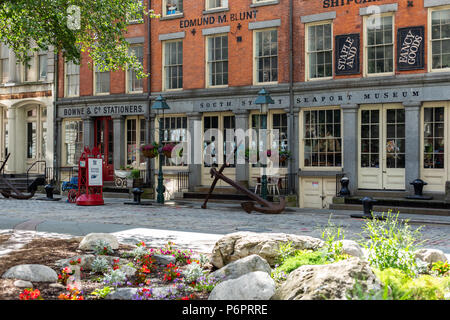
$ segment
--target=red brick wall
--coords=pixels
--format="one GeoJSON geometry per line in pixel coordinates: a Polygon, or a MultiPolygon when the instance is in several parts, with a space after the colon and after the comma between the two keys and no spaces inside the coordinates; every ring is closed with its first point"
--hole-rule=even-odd
{"type": "MultiPolygon", "coordinates": [[[[278,61],[279,65],[278,76],[278,83],[289,82],[289,66],[288,51],[289,45],[288,20],[289,0],[280,0],[280,4],[250,8],[251,0],[229,1],[229,11],[204,15],[205,1],[185,1],[183,10],[185,15],[181,18],[170,20],[152,20],[152,60],[152,92],[162,91],[162,43],[158,38],[159,34],[164,34],[185,31],[186,35],[183,41],[183,89],[198,89],[205,88],[205,53],[206,37],[202,35],[202,29],[215,27],[230,26],[228,42],[229,50],[229,86],[245,86],[253,84],[253,31],[248,29],[248,24],[252,22],[277,19],[281,19],[281,25],[278,29],[278,61]],[[206,25],[184,28],[180,28],[180,22],[187,19],[203,18],[207,16],[216,16],[216,23],[212,25],[206,25]],[[237,21],[230,21],[230,14],[236,14],[257,9],[256,19],[237,21]],[[226,14],[228,21],[224,23],[217,23],[218,17],[226,14]],[[237,36],[242,36],[242,42],[237,42],[237,36]],[[196,31],[195,35],[191,34],[192,28],[196,31]],[[242,27],[238,30],[239,22],[242,27]]],[[[157,14],[162,14],[162,0],[152,1],[152,7],[157,14]]]]}

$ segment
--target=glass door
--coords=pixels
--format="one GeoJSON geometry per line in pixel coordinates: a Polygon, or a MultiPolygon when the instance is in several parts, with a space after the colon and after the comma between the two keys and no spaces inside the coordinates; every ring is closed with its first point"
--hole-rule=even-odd
{"type": "Polygon", "coordinates": [[[102,155],[104,163],[103,173],[104,181],[114,181],[114,167],[113,154],[114,150],[113,127],[113,123],[111,117],[99,117],[95,119],[94,127],[95,135],[95,139],[94,143],[99,149],[102,155]]]}
{"type": "Polygon", "coordinates": [[[405,166],[405,117],[404,108],[400,105],[373,105],[371,106],[361,106],[359,113],[359,162],[358,187],[362,189],[378,189],[401,190],[405,190],[405,174],[404,170],[405,166]]]}
{"type": "Polygon", "coordinates": [[[31,166],[30,173],[44,173],[45,169],[45,165],[47,146],[47,111],[46,107],[36,105],[25,109],[26,115],[26,124],[25,128],[26,134],[26,163],[27,171],[31,166]]]}

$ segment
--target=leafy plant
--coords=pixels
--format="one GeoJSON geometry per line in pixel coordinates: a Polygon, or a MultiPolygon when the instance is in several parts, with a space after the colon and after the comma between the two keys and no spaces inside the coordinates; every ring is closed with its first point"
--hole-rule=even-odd
{"type": "Polygon", "coordinates": [[[348,300],[392,300],[392,296],[389,291],[390,291],[388,286],[383,286],[385,287],[379,290],[373,290],[367,291],[364,287],[364,286],[360,284],[358,280],[356,280],[354,285],[353,288],[347,291],[346,296],[348,300]]]}
{"type": "Polygon", "coordinates": [[[204,272],[203,269],[199,263],[190,263],[183,272],[183,276],[184,276],[186,282],[191,283],[196,282],[199,277],[204,276],[204,272]]]}
{"type": "Polygon", "coordinates": [[[91,266],[91,270],[95,273],[103,273],[107,272],[110,266],[108,260],[102,257],[97,257],[92,261],[91,266]]]}
{"type": "Polygon", "coordinates": [[[363,233],[369,240],[361,244],[368,250],[368,261],[372,266],[381,270],[388,268],[397,268],[412,276],[418,272],[418,268],[414,253],[417,247],[420,234],[420,228],[413,231],[407,223],[407,221],[403,222],[398,220],[398,214],[394,215],[390,210],[386,216],[383,215],[384,220],[375,219],[369,219],[363,227],[363,233]]]}
{"type": "Polygon", "coordinates": [[[103,299],[108,295],[114,292],[115,291],[114,287],[106,286],[97,289],[91,293],[91,295],[98,298],[103,299]]]}
{"type": "Polygon", "coordinates": [[[94,254],[99,255],[104,255],[113,254],[114,252],[109,243],[103,240],[98,240],[94,243],[93,248],[94,254]]]}
{"type": "Polygon", "coordinates": [[[59,300],[84,300],[84,298],[81,291],[75,287],[68,289],[67,293],[61,293],[58,297],[59,300]]]}
{"type": "Polygon", "coordinates": [[[292,246],[292,241],[289,241],[285,243],[279,243],[279,246],[277,250],[276,251],[278,255],[278,257],[277,262],[280,264],[284,262],[287,258],[294,255],[295,253],[294,247],[293,249],[292,246]]]}
{"type": "Polygon", "coordinates": [[[342,260],[342,258],[345,258],[344,253],[342,240],[346,239],[344,231],[341,226],[335,225],[331,220],[332,215],[330,215],[327,225],[322,231],[322,238],[325,242],[324,249],[329,260],[334,261],[342,260]]]}
{"type": "Polygon", "coordinates": [[[443,276],[448,275],[450,270],[450,266],[448,262],[446,260],[445,262],[441,261],[437,261],[432,264],[432,271],[436,272],[439,276],[443,276]]]}
{"type": "Polygon", "coordinates": [[[40,290],[36,289],[28,288],[27,289],[23,289],[25,290],[19,295],[19,299],[22,300],[43,300],[40,290]]]}
{"type": "Polygon", "coordinates": [[[117,270],[113,270],[108,273],[104,275],[103,279],[103,283],[108,284],[110,284],[116,287],[122,285],[126,283],[127,279],[125,273],[120,270],[121,269],[115,269],[117,270]]]}
{"type": "Polygon", "coordinates": [[[60,274],[58,274],[58,282],[64,285],[66,285],[68,280],[69,280],[69,277],[74,274],[75,270],[74,272],[70,267],[66,267],[62,269],[60,274]]]}
{"type": "Polygon", "coordinates": [[[171,263],[170,263],[165,267],[164,272],[164,280],[169,282],[173,281],[179,277],[180,277],[180,273],[177,266],[171,263]]]}
{"type": "Polygon", "coordinates": [[[281,265],[276,268],[277,272],[284,272],[288,274],[299,267],[305,265],[316,265],[327,264],[328,262],[327,256],[322,251],[302,250],[298,250],[294,256],[287,257],[281,265]]]}
{"type": "Polygon", "coordinates": [[[139,179],[140,177],[140,170],[138,169],[134,169],[131,171],[130,178],[133,179],[139,179]]]}
{"type": "Polygon", "coordinates": [[[217,284],[221,282],[222,280],[210,275],[204,275],[197,278],[195,285],[195,290],[198,291],[207,292],[211,292],[217,284]]]}

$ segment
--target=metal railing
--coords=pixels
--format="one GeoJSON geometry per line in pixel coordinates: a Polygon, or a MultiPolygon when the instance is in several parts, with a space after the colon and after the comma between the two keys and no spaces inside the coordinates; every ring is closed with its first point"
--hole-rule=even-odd
{"type": "Polygon", "coordinates": [[[33,168],[39,163],[44,163],[44,174],[46,182],[48,181],[47,178],[47,168],[46,161],[44,160],[37,160],[28,168],[26,174],[26,178],[27,186],[29,186],[29,174],[32,168],[33,168]]]}
{"type": "Polygon", "coordinates": [[[177,180],[178,192],[182,192],[184,188],[185,189],[188,189],[189,185],[189,172],[177,172],[177,180]]]}

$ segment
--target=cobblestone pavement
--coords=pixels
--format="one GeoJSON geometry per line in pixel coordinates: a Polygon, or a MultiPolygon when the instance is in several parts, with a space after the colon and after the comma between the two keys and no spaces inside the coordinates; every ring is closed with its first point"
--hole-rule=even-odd
{"type": "MultiPolygon", "coordinates": [[[[52,201],[0,199],[0,230],[15,229],[19,226],[21,230],[33,230],[41,232],[54,232],[79,236],[92,232],[114,232],[130,238],[130,230],[155,229],[169,233],[173,230],[174,237],[188,237],[195,234],[198,241],[202,238],[201,234],[210,241],[215,241],[220,235],[240,231],[265,232],[280,232],[320,237],[323,229],[328,223],[329,219],[335,225],[341,226],[345,231],[345,239],[360,240],[364,220],[349,217],[355,211],[318,210],[310,209],[289,209],[283,214],[272,215],[256,213],[247,214],[240,208],[239,203],[233,204],[210,203],[208,209],[200,209],[201,202],[192,203],[184,202],[169,202],[162,206],[155,204],[147,206],[124,205],[125,199],[105,199],[105,206],[85,207],[67,203],[64,198],[60,201],[52,201]]],[[[412,227],[416,228],[422,225],[423,240],[427,240],[426,246],[440,249],[449,255],[450,251],[450,217],[444,217],[420,215],[400,215],[400,218],[408,218],[412,227]]]]}

